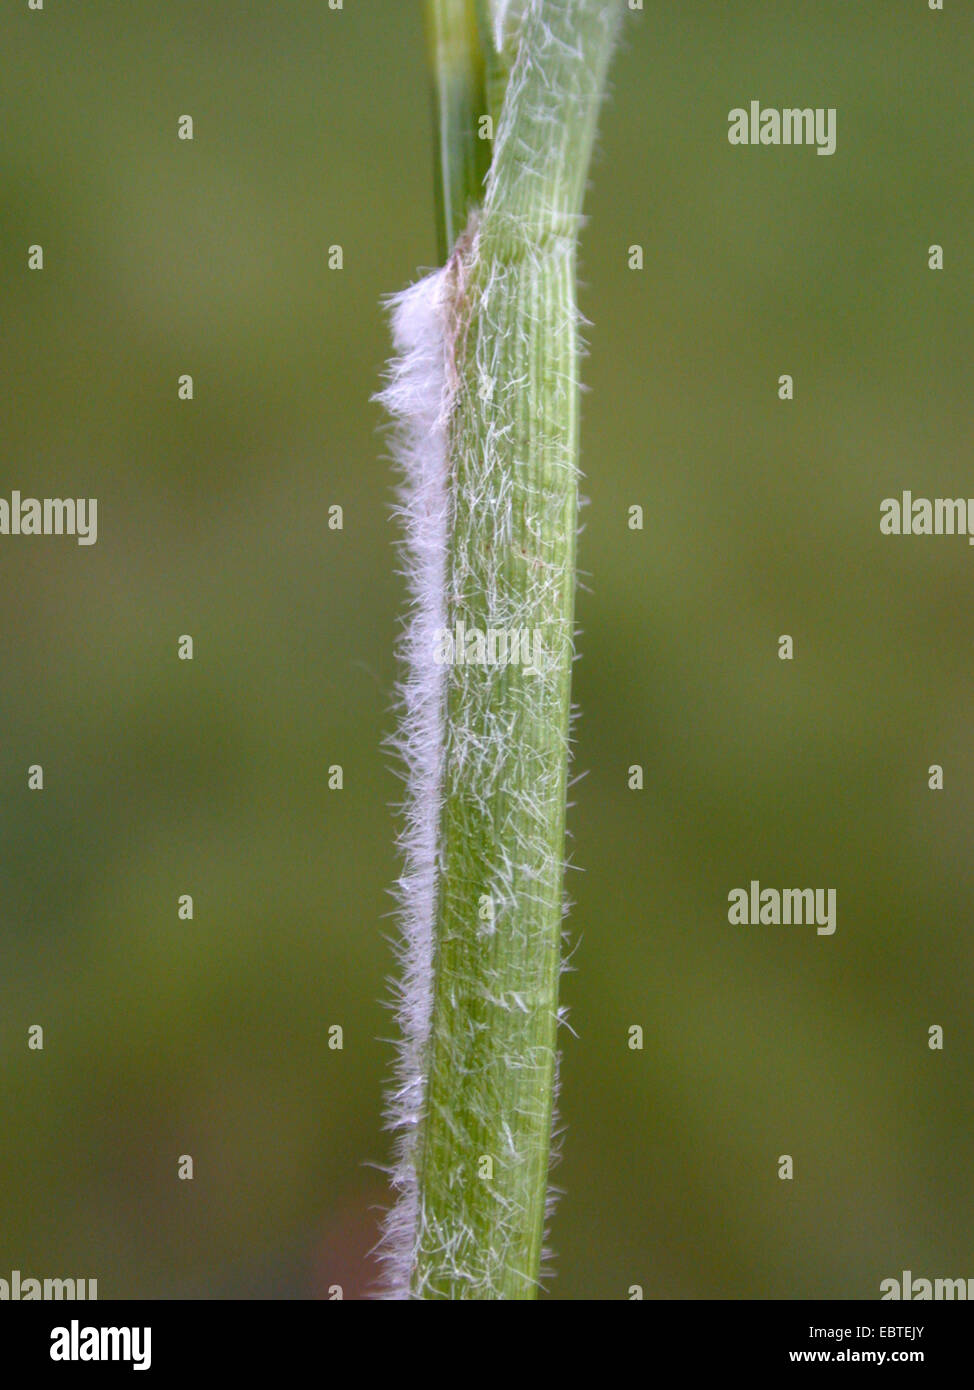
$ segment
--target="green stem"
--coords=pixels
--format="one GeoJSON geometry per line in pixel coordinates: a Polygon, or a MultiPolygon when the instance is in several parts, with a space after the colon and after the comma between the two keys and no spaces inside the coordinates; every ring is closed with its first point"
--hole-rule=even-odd
{"type": "Polygon", "coordinates": [[[484,205],[453,257],[457,330],[451,352],[458,382],[449,433],[452,516],[447,563],[448,629],[527,635],[538,668],[454,658],[447,683],[432,1014],[426,1061],[426,1101],[416,1149],[419,1224],[411,1292],[425,1298],[531,1298],[538,1291],[555,1082],[577,522],[578,364],[575,251],[583,194],[609,55],[621,10],[620,0],[529,0],[497,127],[484,205]]]}
{"type": "Polygon", "coordinates": [[[438,208],[438,229],[441,260],[446,259],[468,219],[472,207],[482,199],[484,179],[490,160],[490,142],[479,138],[478,125],[481,116],[487,113],[484,61],[481,47],[477,7],[481,0],[426,0],[427,28],[435,83],[434,102],[437,132],[436,193],[438,208]]]}

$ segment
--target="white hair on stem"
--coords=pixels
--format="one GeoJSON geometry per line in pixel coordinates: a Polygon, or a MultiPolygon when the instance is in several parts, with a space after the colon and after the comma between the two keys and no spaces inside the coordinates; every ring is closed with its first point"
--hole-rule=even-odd
{"type": "Polygon", "coordinates": [[[388,365],[385,386],[377,397],[393,419],[394,458],[401,474],[396,511],[403,527],[402,554],[410,604],[398,651],[406,674],[398,687],[399,723],[392,744],[404,768],[406,787],[399,844],[403,867],[395,890],[402,924],[397,950],[401,975],[392,983],[400,1037],[392,1089],[387,1100],[387,1121],[398,1136],[390,1181],[396,1200],[386,1216],[378,1254],[384,1266],[387,1298],[407,1298],[418,1217],[414,1149],[424,1103],[423,1055],[430,1026],[437,882],[436,859],[442,775],[445,669],[429,662],[436,634],[446,623],[445,577],[449,515],[447,430],[452,398],[452,269],[449,264],[388,299],[395,355],[388,365]]]}

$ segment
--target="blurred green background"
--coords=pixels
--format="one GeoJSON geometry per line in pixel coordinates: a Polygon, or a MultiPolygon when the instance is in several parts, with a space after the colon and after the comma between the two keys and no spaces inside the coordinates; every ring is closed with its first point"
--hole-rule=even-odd
{"type": "MultiPolygon", "coordinates": [[[[89,549],[64,538],[0,538],[0,1275],[97,1277],[101,1297],[366,1296],[389,1147],[380,1119],[392,1028],[386,997],[398,782],[385,752],[403,586],[396,573],[391,472],[374,392],[389,345],[380,299],[435,262],[430,103],[420,5],[396,0],[249,2],[237,0],[49,0],[43,12],[4,5],[0,207],[2,494],[97,496],[100,539],[89,549]],[[175,659],[181,633],[194,635],[195,661],[175,659]],[[195,141],[176,140],[179,115],[195,118],[195,141]],[[176,399],[182,372],[195,376],[194,402],[176,399]],[[39,242],[46,268],[29,273],[26,247],[39,242]],[[44,765],[45,791],[26,790],[32,763],[44,765]],[[175,1176],[182,1153],[195,1157],[193,1183],[175,1176]],[[32,1023],[45,1026],[43,1053],[25,1044],[32,1023]],[[194,921],[176,917],[181,893],[194,895],[194,921]],[[327,767],[342,764],[344,790],[328,791],[327,767]],[[326,528],[332,504],[344,507],[344,531],[326,528]],[[343,246],[344,270],[328,271],[331,244],[343,246]]],[[[582,247],[582,307],[592,322],[585,376],[578,707],[571,930],[561,1112],[566,1128],[554,1232],[556,1298],[749,1298],[876,1297],[885,1276],[974,1277],[973,971],[974,553],[963,539],[881,537],[882,497],[971,495],[972,14],[965,4],[930,13],[924,0],[647,4],[628,24],[603,120],[582,247]],[[838,152],[729,146],[726,114],[749,103],[837,107],[838,152]],[[837,889],[838,931],[727,925],[727,892],[749,882],[837,889]],[[795,637],[795,661],[777,660],[778,634],[795,637]],[[778,401],[779,374],[794,375],[796,400],[778,401]],[[944,791],[927,790],[929,764],[945,766],[944,791]],[[944,272],[926,268],[932,242],[945,246],[944,272]],[[777,1179],[780,1153],[795,1157],[795,1181],[777,1179]],[[930,1024],[945,1028],[943,1052],[926,1047],[930,1024]],[[645,790],[627,789],[632,763],[645,767],[645,790]],[[645,508],[645,530],[627,529],[632,504],[645,508]]]]}

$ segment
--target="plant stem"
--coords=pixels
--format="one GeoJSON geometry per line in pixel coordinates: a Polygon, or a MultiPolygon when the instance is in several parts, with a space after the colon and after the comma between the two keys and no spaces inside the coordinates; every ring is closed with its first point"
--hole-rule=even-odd
{"type": "Polygon", "coordinates": [[[483,208],[467,227],[452,257],[456,333],[451,346],[456,385],[448,434],[451,499],[445,599],[449,631],[528,635],[536,670],[510,659],[497,665],[457,649],[447,679],[439,825],[432,1009],[426,1055],[425,1104],[415,1147],[418,1215],[411,1293],[422,1298],[531,1298],[537,1292],[541,1263],[555,1082],[575,575],[578,430],[576,239],[598,111],[621,0],[526,0],[499,118],[483,208]]]}
{"type": "Polygon", "coordinates": [[[480,201],[489,160],[490,144],[478,138],[478,119],[487,112],[484,61],[480,41],[477,0],[426,0],[427,27],[435,86],[435,116],[437,132],[436,189],[438,209],[437,221],[441,259],[446,259],[468,219],[472,206],[480,201]]]}

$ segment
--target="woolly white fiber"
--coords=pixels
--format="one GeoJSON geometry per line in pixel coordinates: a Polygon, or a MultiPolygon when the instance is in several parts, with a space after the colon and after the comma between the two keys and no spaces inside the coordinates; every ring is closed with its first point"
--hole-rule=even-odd
{"type": "Polygon", "coordinates": [[[417,1221],[417,1186],[413,1153],[424,1101],[422,1061],[429,1031],[437,880],[436,859],[441,790],[445,669],[429,663],[436,635],[446,624],[445,575],[449,508],[447,430],[453,392],[450,379],[451,269],[445,266],[388,300],[395,356],[389,364],[386,386],[379,396],[394,422],[394,454],[401,475],[397,509],[405,536],[401,547],[410,606],[399,652],[405,675],[399,687],[399,723],[394,745],[407,775],[399,846],[403,867],[396,889],[402,929],[398,944],[400,974],[394,985],[400,1038],[393,1088],[388,1098],[387,1119],[397,1135],[397,1152],[390,1178],[396,1201],[386,1217],[381,1249],[389,1298],[407,1297],[417,1221]]]}

